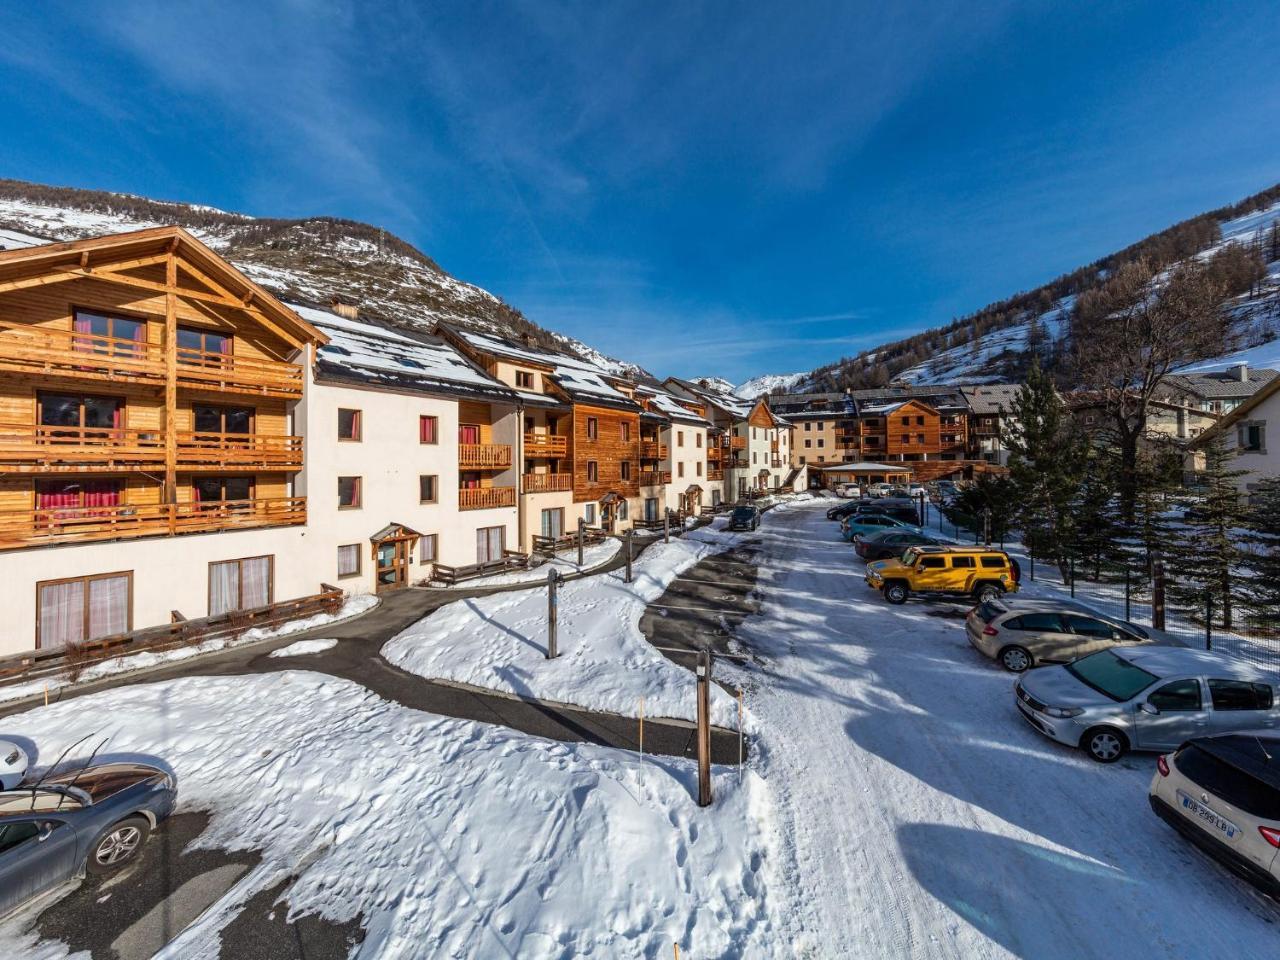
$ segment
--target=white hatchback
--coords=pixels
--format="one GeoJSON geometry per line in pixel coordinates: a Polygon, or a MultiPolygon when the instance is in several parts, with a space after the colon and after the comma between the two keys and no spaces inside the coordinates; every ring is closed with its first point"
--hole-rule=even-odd
{"type": "Polygon", "coordinates": [[[27,771],[29,759],[25,751],[20,747],[12,742],[0,740],[0,790],[10,790],[16,788],[21,782],[27,771]]]}

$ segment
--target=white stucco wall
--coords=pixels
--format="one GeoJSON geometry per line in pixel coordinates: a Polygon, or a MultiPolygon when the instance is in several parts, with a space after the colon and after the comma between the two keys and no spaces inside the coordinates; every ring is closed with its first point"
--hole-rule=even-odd
{"type": "MultiPolygon", "coordinates": [[[[1231,464],[1231,469],[1246,471],[1237,481],[1237,485],[1242,492],[1250,492],[1262,478],[1280,476],[1280,392],[1270,396],[1249,412],[1236,424],[1227,425],[1223,431],[1224,446],[1236,454],[1231,464]],[[1263,448],[1260,452],[1238,449],[1240,426],[1257,423],[1263,427],[1263,448]]],[[[1203,455],[1197,459],[1203,464],[1203,455]]]]}
{"type": "Polygon", "coordinates": [[[692,484],[702,488],[701,505],[708,505],[712,502],[710,494],[713,484],[708,480],[706,460],[707,431],[705,427],[682,423],[674,423],[663,428],[661,435],[662,442],[667,444],[668,456],[663,463],[663,469],[671,472],[671,482],[665,485],[662,494],[664,506],[673,511],[680,511],[681,497],[692,484]]]}

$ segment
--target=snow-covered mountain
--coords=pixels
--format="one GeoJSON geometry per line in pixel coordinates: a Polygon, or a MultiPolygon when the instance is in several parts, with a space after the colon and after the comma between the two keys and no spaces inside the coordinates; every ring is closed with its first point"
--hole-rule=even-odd
{"type": "Polygon", "coordinates": [[[734,388],[737,395],[745,399],[754,399],[762,395],[773,393],[778,390],[793,391],[802,386],[809,380],[811,374],[803,372],[787,374],[767,374],[751,378],[734,388]]]}
{"type": "Polygon", "coordinates": [[[29,244],[30,240],[67,240],[163,225],[180,225],[228,259],[254,280],[288,301],[324,305],[336,296],[359,306],[362,315],[396,326],[422,329],[440,321],[500,336],[531,335],[546,347],[568,351],[612,373],[644,372],[638,366],[609,357],[577,340],[536,326],[519,311],[486,290],[452,277],[428,256],[401,239],[374,226],[338,218],[269,219],[228,212],[204,205],[159,201],[134,196],[0,179],[0,247],[29,244]]]}

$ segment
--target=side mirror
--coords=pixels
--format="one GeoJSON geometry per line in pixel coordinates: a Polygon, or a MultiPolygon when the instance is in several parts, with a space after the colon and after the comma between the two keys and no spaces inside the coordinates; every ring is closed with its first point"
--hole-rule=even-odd
{"type": "Polygon", "coordinates": [[[1143,712],[1149,715],[1156,716],[1160,714],[1159,708],[1149,702],[1143,702],[1139,704],[1139,709],[1143,712]]]}
{"type": "Polygon", "coordinates": [[[921,564],[916,567],[916,573],[924,573],[926,568],[921,564]]]}

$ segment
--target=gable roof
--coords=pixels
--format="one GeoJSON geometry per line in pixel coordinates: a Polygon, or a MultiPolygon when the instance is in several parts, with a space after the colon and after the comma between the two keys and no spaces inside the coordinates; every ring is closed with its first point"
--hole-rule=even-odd
{"type": "MultiPolygon", "coordinates": [[[[33,284],[59,269],[70,279],[93,277],[93,268],[121,270],[148,265],[137,261],[150,261],[169,253],[175,253],[196,285],[208,291],[207,295],[196,290],[182,291],[177,295],[214,302],[227,307],[259,311],[273,331],[295,346],[325,342],[326,336],[294,311],[184,229],[174,226],[163,226],[78,240],[35,245],[0,251],[0,292],[33,284]]],[[[103,279],[136,284],[148,282],[119,273],[98,275],[103,279]]]]}
{"type": "Polygon", "coordinates": [[[1275,377],[1246,400],[1204,430],[1190,442],[1189,446],[1195,448],[1203,446],[1206,441],[1220,434],[1245,418],[1269,399],[1280,392],[1280,377],[1275,377]]]}
{"type": "Polygon", "coordinates": [[[987,415],[1006,413],[1010,412],[1021,386],[1014,384],[990,384],[962,387],[960,392],[967,400],[971,411],[976,414],[987,415]]]}
{"type": "Polygon", "coordinates": [[[1245,368],[1246,379],[1241,380],[1236,372],[1241,365],[1224,371],[1172,374],[1164,378],[1163,385],[1178,389],[1204,399],[1224,399],[1247,398],[1280,375],[1277,371],[1265,368],[1245,368]]]}
{"type": "Polygon", "coordinates": [[[701,399],[735,420],[744,420],[749,416],[754,406],[754,401],[749,401],[728,393],[694,382],[674,377],[668,377],[664,384],[674,384],[686,392],[701,399]]]}

